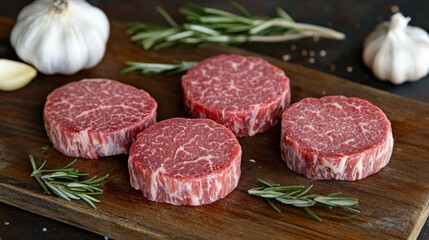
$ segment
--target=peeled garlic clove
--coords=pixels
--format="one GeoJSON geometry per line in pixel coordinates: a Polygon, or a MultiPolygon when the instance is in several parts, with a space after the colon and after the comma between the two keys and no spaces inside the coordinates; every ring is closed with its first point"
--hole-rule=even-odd
{"type": "Polygon", "coordinates": [[[5,59],[0,59],[0,69],[2,69],[0,72],[0,90],[5,91],[13,91],[21,88],[27,85],[37,74],[36,69],[26,64],[19,62],[11,60],[5,59]]]}

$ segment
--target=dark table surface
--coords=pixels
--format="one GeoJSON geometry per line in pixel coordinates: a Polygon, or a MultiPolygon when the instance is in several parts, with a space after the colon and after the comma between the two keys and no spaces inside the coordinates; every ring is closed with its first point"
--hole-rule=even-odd
{"type": "MultiPolygon", "coordinates": [[[[290,58],[290,62],[332,74],[337,76],[420,101],[429,103],[429,75],[414,83],[408,83],[399,86],[377,80],[369,69],[365,67],[362,61],[362,44],[366,36],[374,27],[378,23],[389,19],[393,11],[398,9],[406,16],[411,16],[411,25],[418,26],[429,31],[429,22],[426,17],[429,10],[429,1],[425,0],[403,1],[389,1],[385,0],[373,1],[349,0],[345,1],[331,0],[320,1],[300,0],[281,1],[277,0],[260,1],[254,0],[248,1],[240,0],[239,2],[252,12],[273,16],[275,7],[279,6],[286,10],[297,22],[302,22],[325,26],[333,28],[346,34],[346,39],[342,41],[319,39],[321,40],[307,39],[284,43],[249,43],[239,46],[245,49],[279,59],[290,58]],[[327,52],[325,57],[320,55],[321,51],[327,52]]],[[[77,228],[0,203],[0,240],[13,239],[103,239],[106,237],[77,228]]],[[[132,0],[128,1],[110,0],[91,0],[90,3],[99,7],[112,19],[126,21],[138,21],[158,23],[163,23],[162,19],[153,8],[158,5],[163,7],[176,19],[181,19],[176,10],[187,2],[177,1],[132,0]]],[[[16,0],[12,1],[1,1],[0,6],[0,16],[15,18],[22,7],[30,3],[30,0],[16,0]]],[[[195,0],[191,2],[223,9],[232,10],[227,1],[199,1],[195,0]]],[[[426,221],[418,240],[429,239],[429,221],[426,221]]],[[[0,58],[16,58],[16,56],[4,56],[0,54],[0,58]]]]}

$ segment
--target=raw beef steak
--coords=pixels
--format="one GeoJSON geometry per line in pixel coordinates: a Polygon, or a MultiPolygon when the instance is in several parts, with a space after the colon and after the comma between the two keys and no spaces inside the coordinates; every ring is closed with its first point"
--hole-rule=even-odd
{"type": "Polygon", "coordinates": [[[195,118],[209,118],[231,129],[237,137],[248,136],[252,136],[256,134],[267,130],[277,123],[283,111],[290,103],[290,91],[289,80],[282,70],[257,57],[245,57],[237,55],[221,55],[209,58],[197,64],[182,77],[182,85],[184,92],[184,97],[185,107],[189,115],[195,118]]]}
{"type": "Polygon", "coordinates": [[[192,205],[197,206],[211,203],[223,198],[235,189],[240,178],[241,148],[233,133],[225,127],[208,119],[195,119],[173,118],[158,123],[151,126],[138,135],[130,150],[130,154],[128,164],[129,168],[131,185],[136,189],[140,189],[145,197],[151,201],[162,202],[177,205],[192,205]]]}
{"type": "Polygon", "coordinates": [[[48,95],[44,110],[44,122],[48,137],[56,149],[67,156],[95,159],[99,157],[127,153],[137,134],[156,121],[157,102],[147,93],[134,87],[113,80],[103,79],[85,79],[80,81],[69,83],[55,90],[48,95]]]}
{"type": "Polygon", "coordinates": [[[293,104],[285,110],[282,116],[281,145],[281,151],[282,157],[290,169],[311,179],[332,179],[353,181],[361,179],[378,172],[382,168],[387,165],[391,156],[393,147],[393,140],[391,124],[382,110],[365,100],[356,98],[347,98],[343,96],[328,96],[320,99],[312,98],[306,98],[297,103],[293,104]]]}

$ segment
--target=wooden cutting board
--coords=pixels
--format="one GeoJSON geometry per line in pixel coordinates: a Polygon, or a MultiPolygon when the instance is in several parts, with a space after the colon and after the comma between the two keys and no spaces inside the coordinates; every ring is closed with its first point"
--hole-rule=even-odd
{"type": "MultiPolygon", "coordinates": [[[[242,175],[237,189],[224,199],[210,205],[199,207],[175,206],[147,201],[141,194],[130,186],[127,165],[127,156],[123,155],[92,160],[79,159],[75,166],[80,170],[95,175],[111,174],[102,187],[106,192],[100,196],[101,202],[95,210],[80,202],[70,202],[43,193],[34,179],[30,178],[31,167],[27,155],[33,153],[39,165],[46,158],[48,168],[60,167],[74,159],[62,155],[52,148],[47,154],[40,154],[40,147],[50,144],[43,126],[42,112],[46,97],[52,90],[67,83],[85,78],[112,78],[148,91],[159,102],[158,121],[169,118],[186,116],[183,108],[180,75],[160,75],[145,77],[137,73],[123,75],[119,73],[127,60],[170,63],[174,60],[199,60],[222,53],[232,53],[246,55],[259,55],[236,48],[215,46],[203,48],[173,48],[160,51],[145,51],[130,42],[126,36],[124,23],[112,22],[110,39],[104,60],[96,67],[71,76],[46,76],[41,74],[25,88],[14,92],[0,92],[0,201],[17,207],[116,239],[156,239],[160,238],[211,239],[239,238],[248,239],[415,239],[429,213],[429,186],[428,182],[429,162],[429,105],[377,90],[326,74],[266,57],[260,56],[283,69],[291,79],[292,103],[306,97],[321,97],[325,95],[343,95],[364,98],[381,108],[392,122],[395,144],[392,158],[387,167],[377,174],[356,182],[334,181],[311,181],[290,171],[280,157],[279,148],[280,128],[279,124],[268,132],[251,137],[239,139],[243,149],[242,166],[242,175]],[[314,209],[324,221],[320,223],[309,217],[302,209],[280,206],[284,213],[276,213],[261,199],[248,195],[247,190],[258,185],[255,180],[259,178],[276,183],[287,184],[314,185],[314,191],[325,193],[341,191],[344,195],[359,198],[361,214],[350,214],[340,210],[314,209]]],[[[10,57],[14,52],[8,44],[8,38],[13,21],[0,18],[0,41],[10,57]]]]}

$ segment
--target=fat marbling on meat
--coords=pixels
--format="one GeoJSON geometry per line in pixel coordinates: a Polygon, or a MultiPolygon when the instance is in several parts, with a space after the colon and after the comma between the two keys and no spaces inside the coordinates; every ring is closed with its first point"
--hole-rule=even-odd
{"type": "Polygon", "coordinates": [[[357,98],[349,98],[342,96],[327,96],[320,99],[312,98],[306,98],[292,105],[285,110],[282,116],[281,143],[281,154],[288,167],[295,172],[314,180],[323,179],[330,179],[354,181],[364,178],[379,171],[388,164],[392,153],[393,145],[393,138],[391,124],[381,109],[365,100],[357,98]]]}
{"type": "Polygon", "coordinates": [[[138,135],[130,150],[128,164],[131,184],[135,189],[140,190],[148,200],[176,205],[190,205],[197,206],[211,203],[225,197],[236,188],[241,174],[241,147],[234,135],[229,129],[209,119],[195,119],[173,118],[154,124],[138,135]]]}
{"type": "Polygon", "coordinates": [[[72,82],[56,89],[48,95],[44,110],[44,123],[47,134],[55,149],[68,156],[95,159],[101,156],[107,156],[127,153],[137,134],[156,121],[156,115],[157,103],[147,92],[117,81],[106,79],[85,79],[80,81],[72,82]]]}
{"type": "Polygon", "coordinates": [[[282,112],[290,103],[290,92],[289,79],[282,70],[272,65],[263,59],[256,57],[246,57],[232,54],[230,55],[220,55],[205,59],[197,64],[182,77],[182,86],[184,93],[184,101],[185,107],[189,115],[194,118],[209,118],[229,128],[238,137],[251,136],[266,131],[278,122],[282,112]]]}

